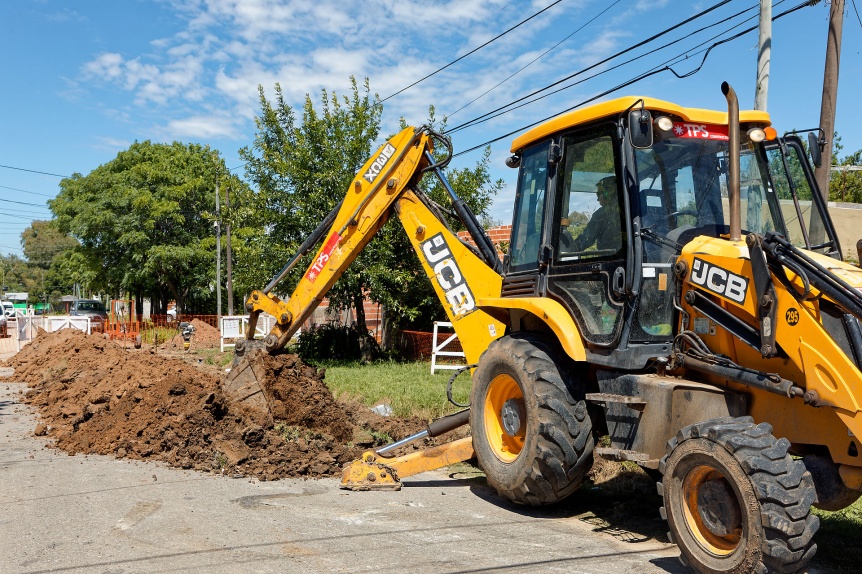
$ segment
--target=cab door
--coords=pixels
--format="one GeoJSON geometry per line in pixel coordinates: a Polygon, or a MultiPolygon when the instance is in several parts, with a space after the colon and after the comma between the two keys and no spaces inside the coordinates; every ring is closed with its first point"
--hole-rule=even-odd
{"type": "Polygon", "coordinates": [[[592,128],[564,135],[561,140],[562,156],[555,169],[555,202],[551,214],[549,237],[552,249],[547,277],[547,292],[566,306],[572,314],[586,343],[594,347],[611,347],[619,340],[625,308],[625,273],[628,236],[617,126],[609,122],[592,128]]]}

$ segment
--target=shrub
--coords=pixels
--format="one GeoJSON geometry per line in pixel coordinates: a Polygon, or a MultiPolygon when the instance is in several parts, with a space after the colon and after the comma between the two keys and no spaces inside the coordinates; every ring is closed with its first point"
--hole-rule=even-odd
{"type": "Polygon", "coordinates": [[[314,326],[301,332],[294,350],[304,361],[339,360],[358,361],[362,359],[360,340],[364,338],[366,343],[373,346],[372,352],[375,356],[380,354],[376,342],[369,334],[360,332],[355,326],[345,326],[324,324],[314,326]]]}

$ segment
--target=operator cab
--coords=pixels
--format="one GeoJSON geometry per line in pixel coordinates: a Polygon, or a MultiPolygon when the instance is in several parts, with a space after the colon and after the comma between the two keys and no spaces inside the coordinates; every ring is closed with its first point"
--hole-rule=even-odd
{"type": "MultiPolygon", "coordinates": [[[[560,116],[527,132],[513,142],[510,163],[520,166],[511,240],[502,289],[502,297],[552,297],[569,310],[579,328],[591,362],[619,368],[641,369],[652,357],[666,356],[677,325],[673,266],[684,245],[699,236],[726,237],[729,233],[728,171],[728,132],[726,112],[693,109],[654,99],[627,96],[560,116]]],[[[800,248],[840,257],[838,241],[799,137],[777,138],[766,112],[740,111],[742,232],[779,232],[800,248]]]]}

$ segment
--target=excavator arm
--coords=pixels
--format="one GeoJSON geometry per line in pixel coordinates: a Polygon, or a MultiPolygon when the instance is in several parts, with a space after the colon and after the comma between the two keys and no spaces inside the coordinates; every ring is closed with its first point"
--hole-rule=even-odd
{"type": "Polygon", "coordinates": [[[397,214],[459,337],[469,365],[474,364],[493,339],[504,334],[504,325],[480,309],[476,303],[479,298],[499,297],[501,284],[501,265],[493,246],[464,203],[455,194],[442,172],[443,163],[436,163],[431,153],[434,140],[449,146],[449,140],[427,128],[405,128],[384,144],[358,172],[344,198],[303,244],[295,255],[264,289],[253,291],[245,305],[250,317],[245,339],[237,343],[235,363],[222,388],[236,400],[263,410],[268,410],[268,400],[252,361],[242,361],[254,352],[275,353],[282,349],[318,306],[329,290],[393,213],[397,214]],[[419,179],[426,172],[436,173],[450,194],[453,207],[478,247],[469,247],[455,235],[433,204],[418,188],[419,179]],[[290,296],[283,300],[274,293],[275,286],[293,269],[301,257],[323,243],[290,296]],[[253,340],[258,317],[265,312],[276,318],[275,326],[262,342],[253,340]]]}
{"type": "MultiPolygon", "coordinates": [[[[288,300],[283,300],[272,293],[278,282],[283,279],[304,253],[302,248],[286,267],[262,290],[253,291],[246,303],[246,310],[250,313],[249,328],[245,336],[248,341],[253,340],[258,317],[264,311],[277,319],[275,325],[264,341],[266,352],[273,353],[284,347],[291,337],[314,311],[332,286],[387,220],[393,203],[427,164],[425,153],[432,146],[427,132],[407,128],[388,141],[366,163],[358,172],[344,198],[311,237],[315,244],[325,230],[325,241],[288,300]]],[[[246,345],[236,351],[241,355],[246,345]]]]}

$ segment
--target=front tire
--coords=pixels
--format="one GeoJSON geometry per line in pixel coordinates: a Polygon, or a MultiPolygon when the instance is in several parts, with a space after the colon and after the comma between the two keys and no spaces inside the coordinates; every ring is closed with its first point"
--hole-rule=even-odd
{"type": "Polygon", "coordinates": [[[751,417],[727,418],[702,422],[686,427],[668,442],[668,454],[661,460],[660,469],[664,476],[657,489],[665,501],[661,511],[670,528],[669,536],[680,548],[682,561],[700,573],[731,574],[778,572],[791,573],[803,571],[817,549],[812,539],[819,526],[819,519],[811,514],[811,506],[817,499],[812,477],[801,461],[792,459],[788,453],[789,441],[771,436],[772,427],[766,423],[755,425],[751,417]]]}
{"type": "Polygon", "coordinates": [[[587,409],[584,384],[561,362],[562,351],[538,337],[524,334],[503,337],[493,342],[482,356],[473,377],[470,418],[475,453],[489,483],[502,496],[514,502],[529,505],[546,505],[560,501],[578,488],[591,467],[594,442],[592,423],[587,409]]]}

